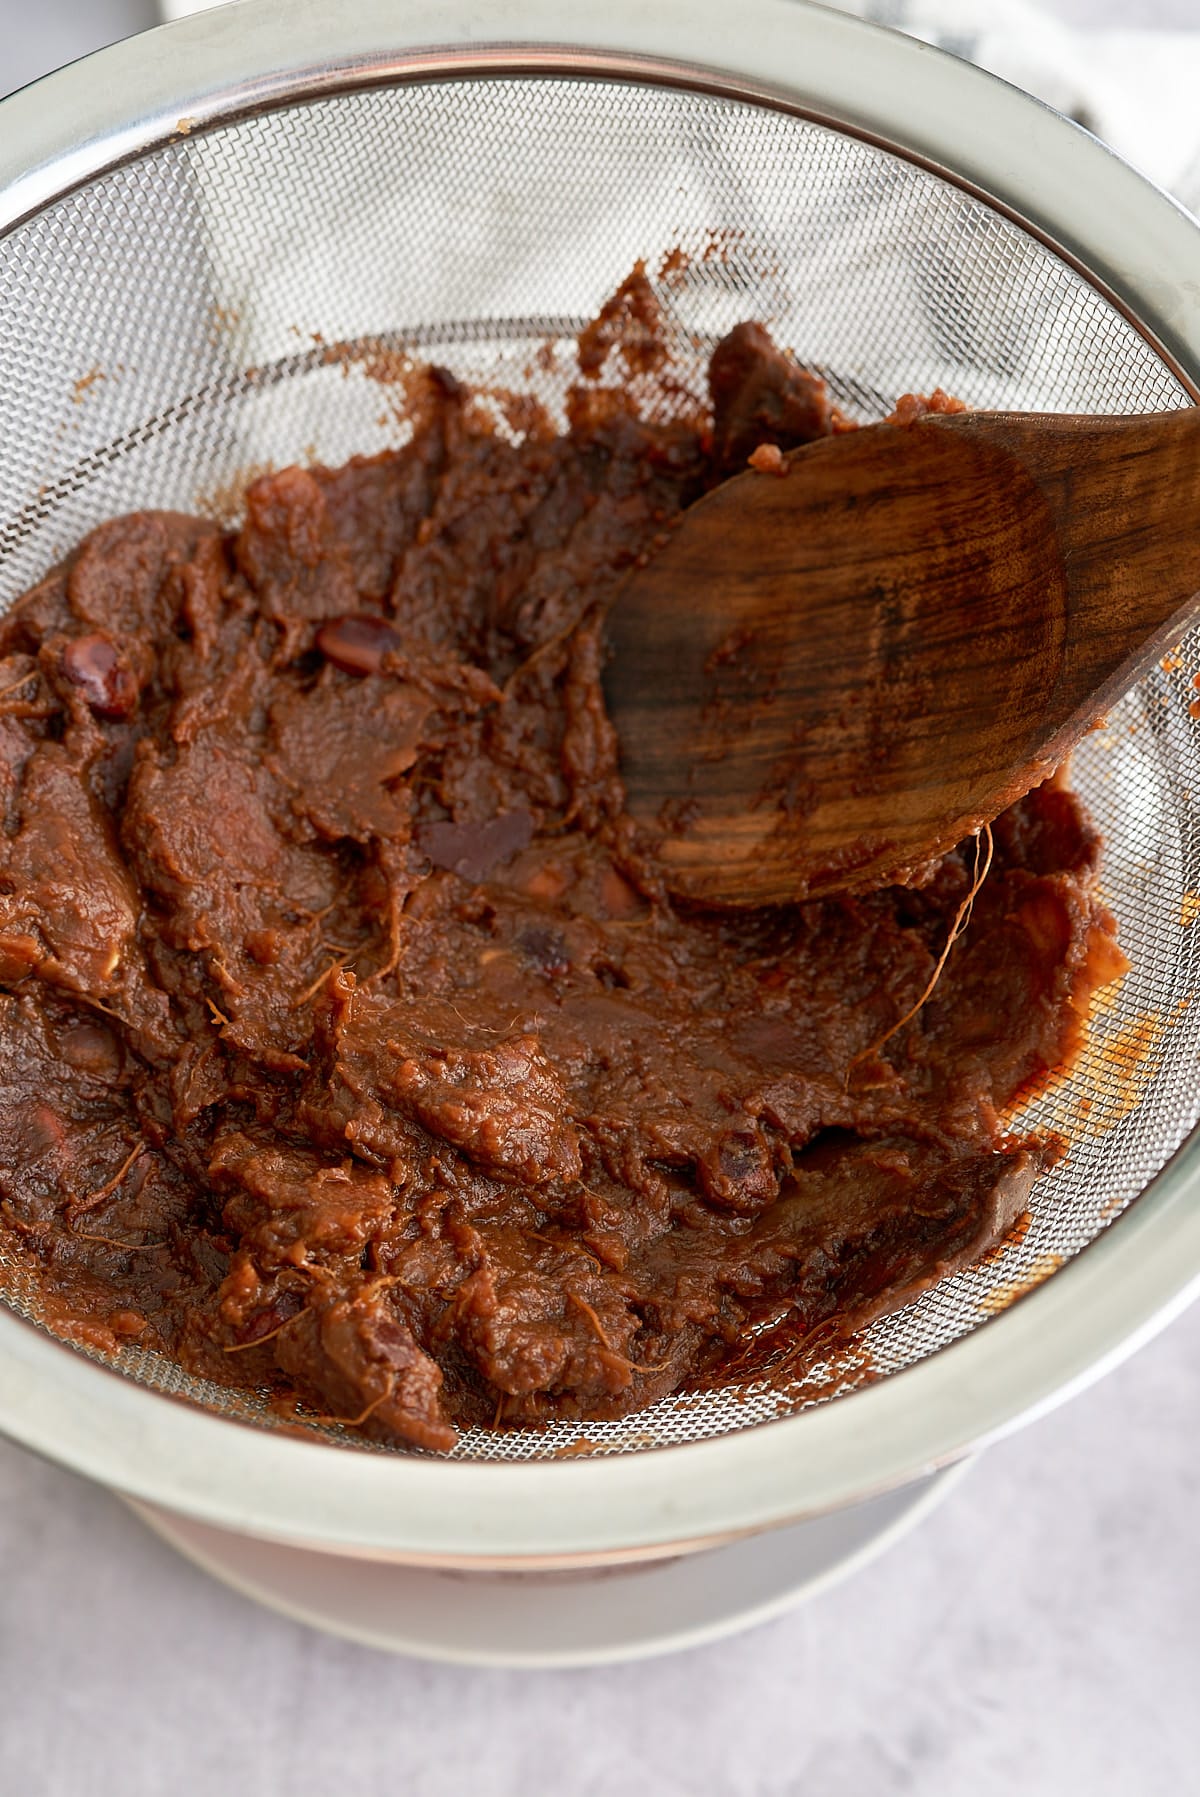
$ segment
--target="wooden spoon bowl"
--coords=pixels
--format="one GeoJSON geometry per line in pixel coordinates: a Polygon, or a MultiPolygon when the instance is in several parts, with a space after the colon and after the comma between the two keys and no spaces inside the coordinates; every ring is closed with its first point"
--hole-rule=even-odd
{"type": "Polygon", "coordinates": [[[626,582],[610,613],[606,699],[619,736],[629,812],[650,832],[670,890],[688,898],[723,905],[763,904],[904,881],[1043,779],[1197,614],[1200,583],[1200,410],[1128,418],[972,413],[877,425],[825,439],[782,458],[783,475],[751,471],[720,486],[682,516],[664,549],[626,582]]]}

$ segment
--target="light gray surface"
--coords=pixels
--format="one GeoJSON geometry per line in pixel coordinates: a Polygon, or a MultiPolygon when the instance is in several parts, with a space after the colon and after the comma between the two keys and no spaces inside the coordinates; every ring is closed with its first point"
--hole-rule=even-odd
{"type": "MultiPolygon", "coordinates": [[[[1197,1789],[1192,1705],[1200,1668],[1199,1435],[1195,1427],[1200,1310],[1095,1391],[990,1454],[932,1522],[876,1566],[787,1620],[727,1644],[646,1666],[572,1674],[492,1674],[429,1668],[342,1645],[263,1614],[178,1561],[109,1497],[0,1443],[0,1797],[157,1797],[166,1789],[194,1797],[296,1797],[377,1787],[422,1797],[501,1797],[545,1789],[586,1797],[645,1790],[657,1797],[776,1797],[835,1789],[850,1796],[995,1797],[1197,1789]]],[[[151,0],[63,0],[41,8],[0,0],[0,92],[151,19],[151,0]]],[[[1071,22],[1180,26],[1198,24],[1196,0],[1160,0],[1131,8],[1112,0],[1056,0],[1052,10],[1071,22]]]]}

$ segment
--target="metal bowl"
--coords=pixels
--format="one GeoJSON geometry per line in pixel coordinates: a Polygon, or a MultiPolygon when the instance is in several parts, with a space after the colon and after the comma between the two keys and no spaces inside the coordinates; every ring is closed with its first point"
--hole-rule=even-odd
{"type": "MultiPolygon", "coordinates": [[[[398,429],[373,384],[326,354],[330,341],[428,347],[467,376],[522,368],[540,343],[565,342],[638,258],[687,248],[689,274],[669,300],[698,353],[739,316],[758,315],[826,374],[842,407],[869,418],[907,387],[944,384],[973,404],[1121,412],[1191,403],[1200,384],[1200,233],[1187,215],[1083,131],[991,77],[915,42],[794,0],[615,1],[591,18],[539,0],[358,1],[352,9],[246,0],[105,51],[0,104],[0,603],[8,603],[91,525],[135,504],[193,507],[255,463],[377,449],[398,429]]],[[[431,1564],[538,1567],[666,1555],[812,1516],[908,1481],[1015,1427],[1098,1376],[1176,1315],[1200,1287],[1199,1006],[1200,740],[1187,695],[1200,659],[1195,635],[1084,745],[1076,778],[1110,840],[1107,880],[1135,971],[1093,1025],[1079,1070],[1021,1115],[1067,1132],[1072,1155],[1035,1190],[1029,1236],[1000,1260],[960,1275],[869,1331],[861,1354],[786,1397],[754,1386],[669,1401],[619,1424],[588,1425],[588,1451],[555,1458],[579,1430],[469,1435],[449,1458],[294,1437],[251,1397],[240,1401],[135,1348],[109,1363],[57,1341],[40,1323],[36,1290],[16,1266],[0,1267],[0,1427],[19,1441],[127,1494],[226,1529],[340,1553],[431,1564]]]]}

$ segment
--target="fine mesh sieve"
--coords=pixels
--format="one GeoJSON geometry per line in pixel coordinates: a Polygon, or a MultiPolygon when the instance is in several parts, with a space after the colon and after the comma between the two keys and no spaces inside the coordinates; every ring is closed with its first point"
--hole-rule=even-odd
{"type": "MultiPolygon", "coordinates": [[[[40,207],[0,239],[0,605],[7,606],[91,527],[122,510],[153,505],[231,516],[248,472],[305,458],[332,463],[405,440],[394,352],[439,362],[469,382],[532,387],[561,416],[577,332],[640,258],[654,277],[680,357],[696,385],[713,343],[738,320],[754,316],[828,380],[841,409],[861,420],[883,415],[903,391],[943,386],[974,407],[1129,413],[1189,404],[1192,392],[1149,332],[1073,262],[962,181],[841,127],[780,104],[654,71],[530,69],[530,58],[490,56],[470,68],[371,81],[320,97],[270,95],[272,108],[197,128],[184,116],[172,136],[40,207]]],[[[730,1434],[885,1380],[977,1330],[1108,1230],[1162,1169],[1200,1117],[1200,724],[1192,717],[1200,644],[1195,631],[1080,747],[1073,777],[1107,840],[1103,887],[1133,969],[1118,990],[1101,993],[1076,1071],[1020,1112],[1015,1126],[1060,1130],[1071,1151],[1035,1188],[1024,1239],[871,1327],[855,1348],[796,1377],[674,1397],[623,1421],[463,1437],[454,1459],[533,1460],[574,1452],[604,1456],[730,1434]]],[[[193,1380],[156,1354],[128,1347],[118,1364],[131,1381],[273,1428],[265,1403],[193,1380]]],[[[37,1323],[37,1294],[22,1267],[0,1264],[8,1308],[37,1323]]],[[[770,9],[802,34],[808,9],[770,9]]]]}

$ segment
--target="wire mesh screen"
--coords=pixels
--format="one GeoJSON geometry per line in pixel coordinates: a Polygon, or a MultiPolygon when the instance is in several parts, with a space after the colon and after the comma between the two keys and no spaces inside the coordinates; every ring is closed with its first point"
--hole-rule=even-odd
{"type": "MultiPolygon", "coordinates": [[[[233,514],[246,472],[308,458],[333,463],[404,440],[403,409],[377,377],[380,349],[431,355],[467,381],[531,387],[559,414],[574,369],[573,336],[641,258],[657,280],[685,372],[699,384],[708,350],[734,323],[753,316],[827,378],[842,409],[860,419],[884,414],[902,391],[943,386],[973,406],[1105,412],[1147,411],[1187,403],[1187,396],[1145,340],[1078,274],[998,212],[898,157],[770,108],[667,87],[525,77],[377,88],[282,111],[171,144],[63,200],[0,241],[0,605],[8,605],[91,527],[121,511],[150,506],[233,514]]],[[[457,1457],[521,1458],[657,1446],[741,1429],[902,1369],[973,1329],[1082,1248],[1138,1196],[1200,1115],[1200,724],[1191,715],[1200,645],[1195,634],[1087,739],[1075,761],[1076,781],[1107,839],[1106,892],[1134,970],[1097,1011],[1076,1073],[1022,1112],[1021,1122],[1060,1129],[1071,1152],[1034,1190],[1029,1231],[1001,1257],[942,1284],[788,1386],[776,1380],[674,1397],[621,1422],[462,1438],[457,1457]]],[[[193,1380],[157,1355],[129,1347],[118,1363],[135,1380],[271,1426],[266,1404],[193,1380]]],[[[36,1294],[10,1266],[8,1303],[37,1321],[36,1294]]]]}

